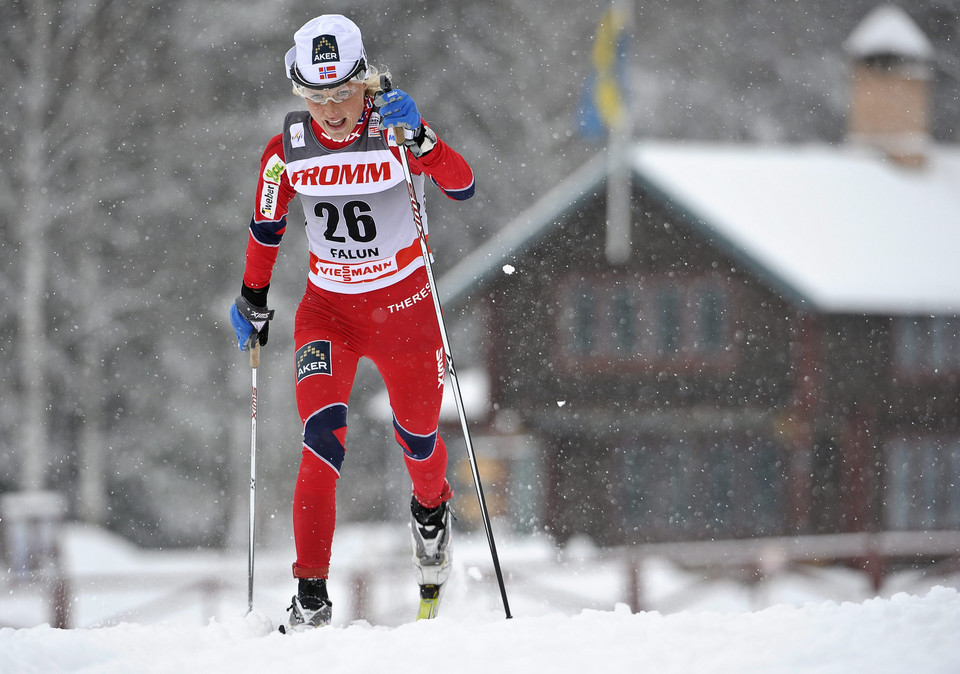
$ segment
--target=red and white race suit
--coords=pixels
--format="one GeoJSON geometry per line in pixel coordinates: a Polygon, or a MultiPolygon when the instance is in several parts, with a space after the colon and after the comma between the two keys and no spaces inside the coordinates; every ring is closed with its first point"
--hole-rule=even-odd
{"type": "MultiPolygon", "coordinates": [[[[435,507],[453,495],[446,480],[447,450],[437,431],[446,363],[408,192],[396,146],[389,145],[369,98],[362,117],[348,139],[340,143],[325,136],[306,111],[287,114],[282,132],[269,141],[261,159],[254,215],[250,225],[243,284],[256,290],[268,287],[286,225],[289,202],[297,194],[303,207],[309,251],[308,283],[295,318],[296,401],[303,426],[303,446],[293,505],[293,523],[297,556],[293,575],[305,578],[327,578],[336,513],[335,491],[345,453],[347,404],[360,357],[372,359],[385,381],[393,413],[395,437],[401,445],[416,499],[426,507],[435,507]]],[[[423,189],[426,175],[450,198],[464,200],[474,195],[474,175],[463,157],[439,139],[434,148],[418,159],[406,153],[421,208],[421,220],[426,231],[423,189]]]]}

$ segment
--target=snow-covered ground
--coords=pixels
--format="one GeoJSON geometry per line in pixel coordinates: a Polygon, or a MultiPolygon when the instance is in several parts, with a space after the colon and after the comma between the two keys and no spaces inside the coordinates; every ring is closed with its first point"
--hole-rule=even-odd
{"type": "Polygon", "coordinates": [[[882,596],[876,598],[863,574],[839,568],[816,568],[803,573],[783,572],[751,585],[722,579],[708,580],[659,560],[648,560],[641,574],[645,612],[633,613],[627,608],[628,578],[622,561],[585,543],[570,545],[560,554],[545,541],[533,538],[497,540],[513,616],[506,621],[484,538],[464,536],[457,540],[457,564],[438,620],[411,622],[416,596],[404,552],[403,527],[386,525],[338,530],[331,591],[335,606],[335,625],[310,633],[284,636],[275,631],[295,587],[289,575],[290,550],[258,551],[254,611],[246,616],[247,555],[141,551],[96,530],[69,528],[63,546],[64,566],[71,571],[70,630],[56,630],[42,623],[50,619],[46,599],[9,575],[0,576],[0,625],[19,625],[0,629],[0,671],[4,674],[73,672],[120,673],[314,671],[360,673],[417,671],[425,667],[451,673],[547,671],[579,673],[589,671],[680,673],[893,672],[960,673],[960,576],[925,578],[914,572],[891,577],[882,596]]]}

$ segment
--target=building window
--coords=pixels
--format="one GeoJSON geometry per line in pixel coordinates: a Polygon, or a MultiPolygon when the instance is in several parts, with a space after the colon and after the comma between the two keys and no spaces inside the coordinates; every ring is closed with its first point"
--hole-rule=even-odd
{"type": "Polygon", "coordinates": [[[736,323],[732,293],[726,283],[716,278],[700,277],[682,279],[650,278],[624,280],[614,277],[585,277],[572,275],[557,288],[557,301],[562,310],[557,313],[557,342],[566,362],[598,369],[632,364],[637,366],[730,368],[734,363],[735,351],[733,341],[736,323]]]}
{"type": "Polygon", "coordinates": [[[634,303],[634,295],[624,288],[618,287],[612,292],[610,314],[614,345],[619,352],[628,353],[633,353],[637,345],[637,322],[635,318],[636,310],[634,303]]]}
{"type": "Polygon", "coordinates": [[[571,299],[574,313],[572,334],[574,338],[573,349],[579,355],[589,355],[594,349],[594,334],[597,327],[597,323],[594,315],[595,301],[591,287],[585,287],[571,299]]]}
{"type": "Polygon", "coordinates": [[[674,353],[679,350],[680,342],[680,317],[678,293],[674,288],[663,288],[658,291],[657,302],[657,320],[658,352],[662,355],[674,353]]]}
{"type": "Polygon", "coordinates": [[[892,440],[886,447],[886,473],[884,503],[886,527],[895,530],[960,529],[960,435],[927,435],[918,437],[903,437],[892,440]]]}
{"type": "Polygon", "coordinates": [[[700,347],[707,352],[716,352],[724,346],[723,322],[723,314],[724,308],[722,296],[715,288],[708,288],[701,292],[699,300],[699,319],[698,332],[701,342],[700,347]]]}
{"type": "Polygon", "coordinates": [[[734,434],[719,434],[687,438],[646,436],[623,448],[622,479],[618,480],[621,491],[619,502],[625,515],[625,529],[634,531],[636,540],[664,540],[726,538],[782,533],[786,524],[784,451],[778,444],[766,439],[734,434]]]}
{"type": "Polygon", "coordinates": [[[907,317],[896,319],[893,331],[893,349],[895,366],[903,374],[916,376],[933,375],[960,371],[960,317],[907,317]]]}

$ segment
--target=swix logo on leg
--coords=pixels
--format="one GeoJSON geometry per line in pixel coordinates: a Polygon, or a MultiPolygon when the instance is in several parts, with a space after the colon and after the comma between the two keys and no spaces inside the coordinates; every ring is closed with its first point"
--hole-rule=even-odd
{"type": "Polygon", "coordinates": [[[445,371],[445,366],[444,351],[443,348],[436,350],[438,383],[438,388],[442,388],[444,383],[445,371]]]}
{"type": "Polygon", "coordinates": [[[295,355],[296,372],[296,381],[298,385],[305,378],[315,375],[332,375],[331,346],[328,340],[315,340],[298,349],[295,355]]]}

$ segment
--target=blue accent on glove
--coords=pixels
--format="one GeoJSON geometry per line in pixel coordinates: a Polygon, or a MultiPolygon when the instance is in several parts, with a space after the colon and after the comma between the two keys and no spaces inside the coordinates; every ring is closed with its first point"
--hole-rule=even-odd
{"type": "Polygon", "coordinates": [[[258,333],[250,321],[242,316],[236,304],[233,304],[230,310],[230,318],[238,340],[238,347],[240,351],[245,351],[252,346],[254,342],[258,337],[258,333]]]}
{"type": "Polygon", "coordinates": [[[242,351],[252,348],[258,341],[261,346],[267,345],[269,322],[273,317],[275,312],[267,308],[266,301],[268,286],[262,289],[256,290],[243,286],[239,295],[230,311],[230,318],[238,339],[238,347],[242,351]]]}
{"type": "Polygon", "coordinates": [[[395,127],[399,126],[413,130],[421,126],[421,116],[413,99],[404,91],[396,89],[378,95],[378,102],[383,101],[380,105],[380,112],[382,119],[381,127],[395,127]]]}

